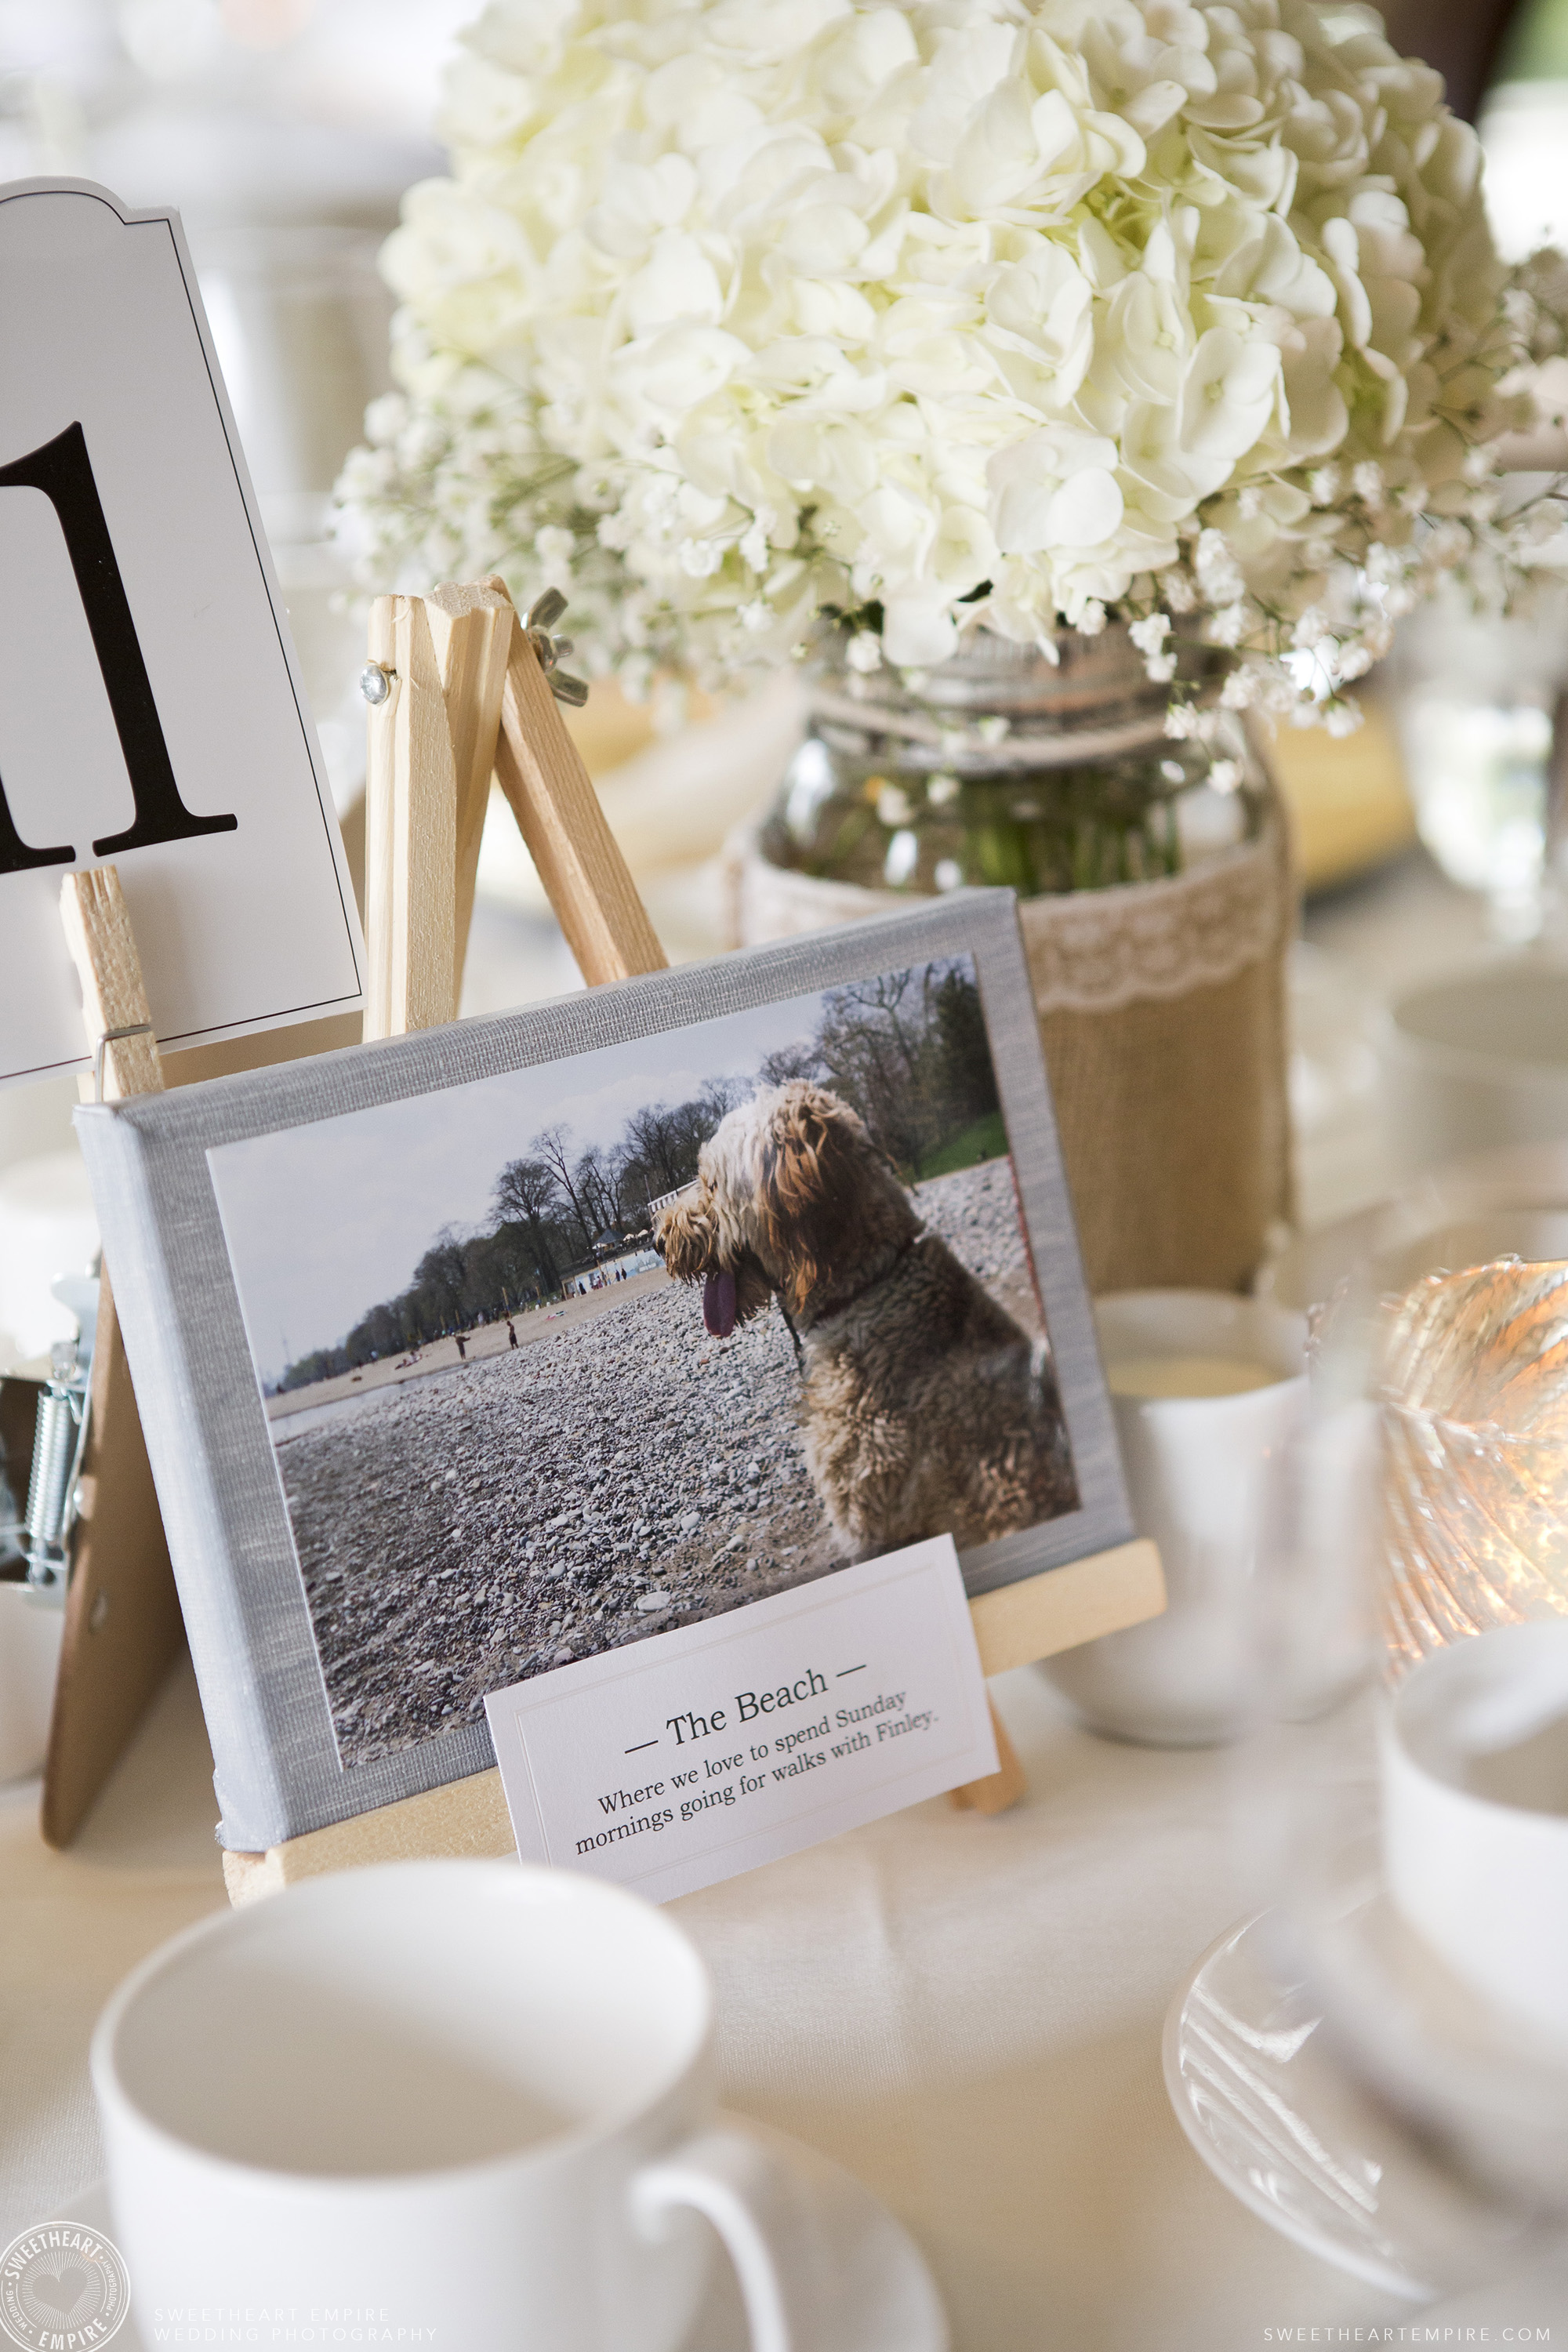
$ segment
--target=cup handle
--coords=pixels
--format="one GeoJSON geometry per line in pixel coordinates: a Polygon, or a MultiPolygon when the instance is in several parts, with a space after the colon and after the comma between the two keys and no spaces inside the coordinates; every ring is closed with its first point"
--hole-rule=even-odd
{"type": "Polygon", "coordinates": [[[696,2135],[637,2173],[631,2187],[633,2222],[649,2239],[665,2235],[673,2211],[694,2209],[711,2221],[734,2265],[743,2301],[752,2352],[805,2352],[817,2336],[813,2317],[825,2284],[823,2250],[803,2184],[788,2163],[744,2131],[719,2126],[696,2135]]]}

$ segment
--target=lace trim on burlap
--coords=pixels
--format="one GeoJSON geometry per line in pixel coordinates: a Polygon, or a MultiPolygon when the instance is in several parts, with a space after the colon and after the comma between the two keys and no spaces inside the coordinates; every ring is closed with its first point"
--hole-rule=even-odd
{"type": "MultiPolygon", "coordinates": [[[[1259,836],[1177,877],[1025,901],[1019,911],[1038,1012],[1109,1012],[1139,1000],[1175,998],[1201,987],[1222,984],[1279,950],[1289,906],[1284,832],[1278,814],[1268,810],[1259,836]]],[[[773,867],[758,854],[753,835],[736,842],[728,859],[738,941],[748,946],[889,911],[898,896],[773,867]]]]}
{"type": "Polygon", "coordinates": [[[1223,854],[1191,873],[1167,879],[1024,902],[1020,918],[1038,1011],[1103,1012],[1140,1000],[1178,998],[1199,987],[1223,984],[1279,950],[1288,899],[1282,874],[1283,835],[1271,812],[1258,838],[1223,854]]]}

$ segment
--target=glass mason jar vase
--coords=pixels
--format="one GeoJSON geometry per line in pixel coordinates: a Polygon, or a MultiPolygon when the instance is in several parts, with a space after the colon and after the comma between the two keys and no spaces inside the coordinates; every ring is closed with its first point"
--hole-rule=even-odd
{"type": "MultiPolygon", "coordinates": [[[[771,866],[829,880],[908,895],[939,895],[965,884],[1011,886],[1025,898],[1168,878],[1258,834],[1268,787],[1239,723],[1225,713],[1217,743],[1172,740],[1164,730],[1171,689],[1152,683],[1124,626],[1111,625],[1094,637],[1064,634],[1054,663],[1036,649],[977,629],[952,659],[922,673],[855,672],[841,634],[820,645],[808,669],[809,730],[787,772],[757,846],[771,866]]],[[[1217,656],[1184,647],[1187,677],[1201,689],[1217,683],[1217,656]]]]}
{"type": "MultiPolygon", "coordinates": [[[[747,946],[867,918],[973,884],[1013,887],[1086,1270],[1095,1292],[1151,1287],[1246,1288],[1292,1202],[1286,1079],[1285,960],[1295,917],[1285,828],[1268,770],[1230,713],[1214,744],[1165,734],[1170,689],[1152,683],[1123,627],[1061,640],[1058,660],[978,630],[952,659],[921,675],[853,671],[843,636],[825,639],[808,670],[811,720],[769,814],[732,841],[728,865],[732,937],[747,946]]],[[[1184,646],[1184,685],[1212,702],[1225,656],[1184,646]]]]}

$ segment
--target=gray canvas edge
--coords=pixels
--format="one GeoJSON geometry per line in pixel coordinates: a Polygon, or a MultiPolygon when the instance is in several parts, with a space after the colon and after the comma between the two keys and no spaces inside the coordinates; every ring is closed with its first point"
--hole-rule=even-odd
{"type": "Polygon", "coordinates": [[[494,1755],[482,1721],[369,1764],[341,1765],[276,1465],[205,1157],[208,1149],[573,1055],[889,971],[925,956],[973,955],[1024,1213],[1059,1378],[1081,1498],[1079,1510],[963,1556],[966,1588],[974,1595],[1128,1539],[1131,1526],[1059,1150],[1013,893],[983,889],[882,918],[431,1031],[77,1112],[211,1737],[225,1846],[253,1851],[488,1768],[494,1755]]]}

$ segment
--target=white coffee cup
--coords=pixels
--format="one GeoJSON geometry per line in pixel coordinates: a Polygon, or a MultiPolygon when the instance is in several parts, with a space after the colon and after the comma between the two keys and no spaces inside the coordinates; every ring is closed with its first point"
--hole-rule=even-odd
{"type": "Polygon", "coordinates": [[[1388,1894],[1396,1910],[1466,1986],[1524,2028],[1551,2037],[1560,2057],[1568,2051],[1568,1622],[1508,1625],[1459,1640],[1415,1664],[1400,1682],[1384,1717],[1381,1743],[1384,1864],[1388,1894]]]}
{"type": "Polygon", "coordinates": [[[153,1954],[116,1991],[95,2030],[91,2064],[106,2146],[114,2234],[131,2270],[133,2316],[149,2344],[181,2314],[344,2312],[450,2352],[673,2352],[690,2326],[715,2248],[705,2213],[736,2262],[756,2352],[805,2347],[801,2299],[815,2289],[805,2205],[788,2168],[745,2132],[714,2125],[710,1987],[700,1956],[669,1918],[636,1896],[586,1876],[508,1862],[399,1863],[310,1881],[242,1911],[208,1919],[153,1954]]]}
{"type": "Polygon", "coordinates": [[[1040,1669],[1096,1729],[1152,1744],[1205,1745],[1233,1738],[1242,1729],[1254,1673],[1253,1573],[1270,1505],[1270,1484],[1304,1413],[1305,1318],[1271,1305],[1217,1292],[1152,1290],[1111,1295],[1094,1304],[1100,1352],[1112,1379],[1112,1407],[1136,1532],[1159,1546],[1168,1597],[1163,1615],[1047,1659],[1040,1669]],[[1114,1393],[1116,1366],[1130,1360],[1169,1360],[1174,1370],[1199,1359],[1257,1367],[1267,1383],[1230,1394],[1136,1396],[1114,1393]]]}

